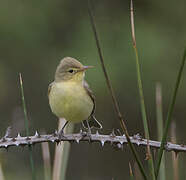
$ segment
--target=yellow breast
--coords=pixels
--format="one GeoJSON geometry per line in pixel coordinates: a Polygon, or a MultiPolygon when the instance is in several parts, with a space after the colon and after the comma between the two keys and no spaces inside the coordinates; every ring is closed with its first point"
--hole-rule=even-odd
{"type": "Polygon", "coordinates": [[[65,118],[68,121],[76,122],[80,122],[87,119],[90,115],[93,109],[94,104],[92,100],[81,83],[73,82],[54,82],[51,88],[49,95],[49,103],[52,110],[52,111],[56,116],[65,118]]]}

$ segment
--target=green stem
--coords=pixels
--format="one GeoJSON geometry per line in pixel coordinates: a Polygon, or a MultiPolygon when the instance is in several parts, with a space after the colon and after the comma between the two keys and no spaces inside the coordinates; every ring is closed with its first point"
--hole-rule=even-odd
{"type": "MultiPolygon", "coordinates": [[[[136,59],[136,63],[137,79],[139,93],[140,99],[140,104],[142,116],[144,129],[145,131],[145,136],[148,141],[150,137],[149,135],[149,132],[147,118],[145,105],[143,91],[141,76],[140,71],[140,67],[138,53],[136,43],[135,33],[134,18],[133,5],[133,1],[131,0],[130,6],[131,24],[131,30],[133,46],[135,54],[136,59]]],[[[148,159],[148,163],[150,170],[152,180],[155,180],[155,172],[154,167],[153,158],[151,154],[150,147],[149,148],[148,146],[147,151],[149,157],[148,159]]]]}
{"type": "Polygon", "coordinates": [[[182,61],[180,67],[176,82],[172,98],[169,108],[166,121],[162,139],[161,144],[160,150],[159,150],[157,163],[156,172],[156,177],[158,177],[158,175],[160,167],[162,157],[164,149],[165,144],[166,146],[166,141],[168,133],[168,129],[169,129],[171,123],[172,115],[174,108],[175,103],[177,94],[181,79],[183,70],[185,64],[186,56],[186,50],[185,48],[182,61]]]}
{"type": "Polygon", "coordinates": [[[140,170],[142,174],[144,179],[147,180],[147,176],[144,169],[142,164],[134,147],[130,140],[130,139],[127,128],[124,121],[123,117],[120,111],[118,102],[117,100],[113,89],[107,72],[104,62],[104,60],[100,44],[96,28],[95,21],[93,16],[92,11],[90,0],[88,0],[88,10],[91,24],[95,39],[98,52],[100,58],[101,64],[104,74],[109,91],[113,102],[114,107],[119,119],[122,129],[123,130],[127,140],[130,148],[134,157],[135,158],[140,170]]]}
{"type": "MultiPolygon", "coordinates": [[[[162,91],[161,84],[159,83],[157,83],[156,88],[156,114],[157,118],[156,116],[157,125],[158,141],[161,141],[161,139],[163,135],[163,112],[162,108],[163,110],[162,103],[162,91]]],[[[162,162],[160,168],[160,179],[162,180],[166,180],[165,162],[165,156],[162,157],[162,162]]]]}
{"type": "MultiPolygon", "coordinates": [[[[24,95],[23,83],[21,73],[19,75],[20,82],[21,92],[22,102],[24,114],[25,126],[26,132],[26,136],[29,136],[28,119],[26,105],[24,95]]],[[[33,158],[32,149],[31,145],[29,145],[29,152],[30,162],[32,173],[32,180],[36,180],[36,176],[34,164],[33,158]]]]}
{"type": "MultiPolygon", "coordinates": [[[[140,104],[142,116],[144,129],[145,131],[145,136],[148,141],[150,137],[149,135],[149,131],[148,127],[147,116],[145,106],[145,104],[143,92],[142,80],[141,79],[140,67],[138,53],[136,45],[135,29],[134,24],[134,16],[133,5],[133,1],[131,0],[130,3],[130,12],[131,30],[133,46],[136,58],[136,65],[137,77],[138,87],[140,98],[140,104]]],[[[154,180],[156,179],[155,176],[154,164],[152,155],[150,149],[150,147],[147,147],[147,152],[149,157],[148,160],[148,164],[150,169],[151,177],[154,180]]]]}
{"type": "MultiPolygon", "coordinates": [[[[140,98],[141,110],[143,122],[145,134],[145,138],[149,140],[150,139],[149,132],[148,124],[147,119],[145,104],[144,100],[143,89],[141,77],[140,68],[138,53],[136,46],[133,46],[134,48],[136,58],[136,62],[137,78],[139,94],[140,98]]],[[[155,177],[155,171],[154,167],[153,158],[151,154],[150,147],[149,150],[147,153],[150,153],[150,157],[148,161],[149,166],[151,174],[152,180],[153,180],[157,179],[155,177]]]]}

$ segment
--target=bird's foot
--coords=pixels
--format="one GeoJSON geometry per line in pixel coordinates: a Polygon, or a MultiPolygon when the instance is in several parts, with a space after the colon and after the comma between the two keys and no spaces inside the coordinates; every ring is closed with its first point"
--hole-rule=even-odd
{"type": "Polygon", "coordinates": [[[60,141],[63,140],[61,139],[65,137],[64,134],[63,129],[62,129],[57,133],[59,134],[57,134],[60,141]]]}
{"type": "Polygon", "coordinates": [[[84,139],[84,137],[87,137],[89,138],[89,141],[91,141],[91,131],[86,129],[86,131],[84,131],[81,129],[80,128],[80,133],[84,139]]]}
{"type": "Polygon", "coordinates": [[[112,136],[122,136],[122,134],[119,129],[113,129],[111,133],[112,136]]]}
{"type": "Polygon", "coordinates": [[[82,130],[83,129],[80,129],[80,133],[83,137],[87,136],[87,132],[82,130]]]}
{"type": "Polygon", "coordinates": [[[86,132],[86,136],[89,138],[89,142],[91,142],[92,138],[91,131],[90,129],[86,132]]]}

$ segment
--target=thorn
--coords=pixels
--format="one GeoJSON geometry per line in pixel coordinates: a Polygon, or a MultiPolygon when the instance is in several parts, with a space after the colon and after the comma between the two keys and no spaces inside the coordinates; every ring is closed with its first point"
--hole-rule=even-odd
{"type": "Polygon", "coordinates": [[[140,140],[142,140],[142,138],[140,134],[138,133],[135,135],[133,135],[133,139],[140,140]]]}
{"type": "Polygon", "coordinates": [[[110,135],[110,137],[114,138],[115,137],[116,137],[114,130],[115,129],[113,129],[110,135]]]}
{"type": "Polygon", "coordinates": [[[117,143],[117,148],[119,149],[123,149],[123,145],[119,143],[117,143]]]}
{"type": "Polygon", "coordinates": [[[75,141],[79,144],[80,139],[79,138],[75,138],[75,141]]]}
{"type": "Polygon", "coordinates": [[[21,136],[19,132],[17,136],[18,139],[22,137],[21,136]]]}
{"type": "Polygon", "coordinates": [[[10,125],[6,130],[6,132],[4,136],[5,138],[10,137],[10,136],[12,129],[10,125]]]}
{"type": "Polygon", "coordinates": [[[16,142],[15,145],[18,146],[21,144],[18,142],[16,142]]]}
{"type": "Polygon", "coordinates": [[[55,132],[53,134],[54,137],[58,136],[58,131],[56,129],[55,132]]]}
{"type": "Polygon", "coordinates": [[[53,143],[56,141],[53,139],[49,140],[53,143]]]}
{"type": "Polygon", "coordinates": [[[96,130],[96,134],[98,137],[99,133],[98,130],[96,130]]]}
{"type": "Polygon", "coordinates": [[[103,148],[105,141],[104,140],[101,140],[101,145],[103,148]]]}
{"type": "Polygon", "coordinates": [[[122,146],[124,142],[121,140],[119,142],[122,146]]]}
{"type": "Polygon", "coordinates": [[[34,136],[35,137],[40,137],[40,135],[37,131],[37,129],[34,136]]]}
{"type": "Polygon", "coordinates": [[[113,146],[114,149],[117,150],[123,150],[123,145],[119,143],[114,143],[113,146]]]}

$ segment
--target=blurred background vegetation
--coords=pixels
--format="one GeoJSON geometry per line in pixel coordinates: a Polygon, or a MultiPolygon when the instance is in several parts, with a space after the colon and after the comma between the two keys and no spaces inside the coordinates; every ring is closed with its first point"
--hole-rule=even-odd
{"type": "MultiPolygon", "coordinates": [[[[103,133],[110,133],[113,128],[119,128],[119,122],[115,114],[102,71],[87,11],[87,1],[59,0],[32,1],[16,0],[1,0],[0,11],[0,126],[0,133],[2,137],[8,126],[12,126],[14,136],[19,132],[25,135],[23,114],[21,104],[21,99],[18,75],[21,71],[23,78],[26,102],[29,116],[31,134],[36,130],[52,133],[57,128],[58,120],[51,112],[48,103],[47,92],[48,84],[53,80],[56,67],[61,59],[66,56],[75,57],[86,65],[94,65],[96,68],[87,72],[86,78],[95,94],[97,102],[96,116],[103,124],[103,133]]],[[[139,52],[146,104],[150,129],[151,139],[157,139],[155,97],[155,86],[157,82],[161,82],[163,89],[163,104],[164,118],[167,112],[168,105],[177,73],[181,60],[183,49],[186,45],[185,0],[180,0],[179,2],[166,0],[162,1],[143,1],[134,1],[137,45],[139,52]]],[[[99,35],[107,68],[129,130],[129,134],[139,133],[144,134],[139,104],[139,99],[136,79],[135,58],[132,46],[130,27],[129,8],[129,1],[115,0],[117,1],[94,0],[94,11],[99,35]]],[[[98,144],[91,144],[82,143],[78,145],[73,143],[71,150],[67,172],[67,180],[77,179],[84,180],[107,180],[113,178],[121,180],[129,177],[128,161],[134,165],[134,159],[131,155],[130,150],[125,146],[123,151],[116,151],[108,145],[103,148],[98,144]]],[[[0,157],[6,180],[15,179],[31,179],[31,173],[27,146],[23,149],[14,147],[7,150],[1,150],[0,157]]],[[[174,119],[176,123],[176,133],[178,143],[185,143],[186,110],[185,112],[186,94],[186,70],[183,77],[178,96],[174,113],[174,119]]],[[[34,160],[37,171],[37,179],[44,179],[43,164],[40,145],[36,145],[33,150],[34,154],[34,160]]],[[[186,173],[184,169],[184,155],[180,153],[180,177],[186,177],[186,173]]],[[[167,175],[171,180],[172,174],[172,164],[166,163],[168,171],[167,175]]],[[[145,159],[145,149],[138,148],[141,158],[145,159]]],[[[55,144],[50,144],[52,158],[55,144]]],[[[171,153],[167,153],[166,157],[168,163],[171,153]]],[[[81,127],[77,125],[75,132],[81,127]]]]}

